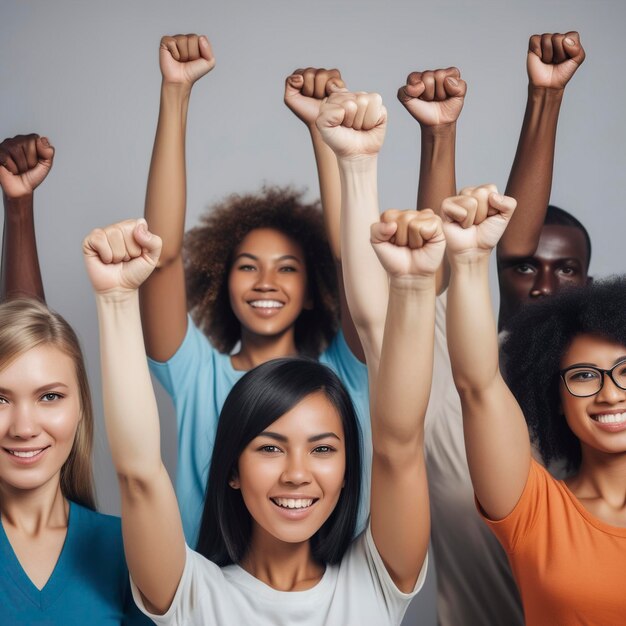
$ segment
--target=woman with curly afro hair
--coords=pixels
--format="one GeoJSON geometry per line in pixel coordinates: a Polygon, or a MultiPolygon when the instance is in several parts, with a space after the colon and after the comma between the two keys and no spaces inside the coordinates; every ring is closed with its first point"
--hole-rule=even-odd
{"type": "Polygon", "coordinates": [[[526,307],[512,324],[504,347],[508,388],[499,372],[496,330],[489,295],[489,253],[503,232],[516,204],[514,200],[492,194],[482,222],[472,216],[476,209],[466,197],[449,198],[443,206],[448,254],[452,270],[448,304],[448,341],[455,383],[461,397],[467,457],[479,511],[506,551],[520,592],[527,624],[622,624],[626,606],[622,580],[626,554],[626,279],[622,278],[570,289],[526,307]],[[546,463],[560,458],[566,461],[573,473],[564,480],[558,480],[532,458],[529,429],[546,463]]]}
{"type": "MultiPolygon", "coordinates": [[[[185,211],[185,140],[187,108],[192,84],[215,65],[210,45],[206,37],[183,35],[161,39],[160,56],[162,80],[160,112],[147,189],[145,216],[151,230],[163,239],[163,251],[157,269],[141,289],[141,311],[146,347],[152,370],[174,402],[178,429],[178,459],[176,489],[188,544],[196,546],[219,415],[228,393],[245,372],[271,359],[298,355],[315,358],[332,368],[346,386],[356,409],[363,442],[363,482],[369,484],[371,448],[367,369],[363,361],[364,353],[346,304],[340,273],[338,215],[342,204],[337,160],[331,149],[325,145],[314,123],[326,92],[343,85],[337,71],[315,70],[306,79],[324,93],[303,92],[303,76],[289,81],[289,107],[311,126],[325,215],[318,203],[305,204],[302,193],[291,188],[267,187],[254,194],[232,195],[206,213],[198,225],[184,237],[185,211]],[[325,218],[331,235],[332,253],[325,232],[325,218]]],[[[377,203],[371,211],[359,205],[358,225],[348,232],[365,252],[359,259],[361,291],[357,297],[348,293],[353,313],[367,309],[368,320],[379,310],[376,328],[382,328],[386,307],[387,279],[369,244],[369,225],[378,219],[377,203]]],[[[364,488],[359,511],[359,528],[363,530],[368,510],[368,490],[364,488]]]]}

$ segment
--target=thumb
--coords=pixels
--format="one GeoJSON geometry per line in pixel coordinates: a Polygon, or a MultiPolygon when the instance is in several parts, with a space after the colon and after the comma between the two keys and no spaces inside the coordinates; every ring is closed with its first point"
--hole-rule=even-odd
{"type": "Polygon", "coordinates": [[[293,96],[300,93],[302,88],[304,84],[304,77],[300,74],[292,74],[286,78],[285,83],[285,98],[293,96]]]}
{"type": "MultiPolygon", "coordinates": [[[[489,196],[489,207],[495,209],[497,213],[499,213],[506,217],[510,216],[516,208],[517,204],[516,200],[514,198],[493,192],[489,196]]],[[[494,214],[490,209],[489,214],[494,214]]]]}
{"type": "Polygon", "coordinates": [[[49,142],[48,137],[39,137],[36,142],[36,148],[39,161],[48,161],[48,167],[51,167],[55,152],[54,148],[49,142]]]}
{"type": "Polygon", "coordinates": [[[209,61],[213,61],[215,60],[211,45],[207,37],[203,35],[199,37],[199,50],[201,55],[205,60],[209,61]]]}
{"type": "Polygon", "coordinates": [[[580,41],[578,33],[573,31],[567,33],[563,41],[563,46],[565,51],[569,58],[573,60],[580,65],[585,59],[585,53],[580,41]]]}
{"type": "Polygon", "coordinates": [[[340,105],[331,103],[325,98],[322,102],[320,109],[320,114],[316,121],[317,128],[333,128],[341,125],[345,116],[345,109],[340,105]]]}
{"type": "Polygon", "coordinates": [[[371,243],[375,244],[387,242],[393,237],[397,230],[397,222],[384,222],[380,221],[372,224],[371,229],[371,243]]]}
{"type": "Polygon", "coordinates": [[[162,245],[162,241],[160,237],[152,233],[148,229],[146,219],[140,218],[137,223],[133,232],[134,240],[140,245],[150,261],[155,265],[157,264],[161,253],[162,245]]]}

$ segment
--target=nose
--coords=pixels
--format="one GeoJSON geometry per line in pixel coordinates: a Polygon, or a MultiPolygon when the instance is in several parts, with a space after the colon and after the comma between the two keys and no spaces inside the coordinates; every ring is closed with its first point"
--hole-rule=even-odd
{"type": "Polygon", "coordinates": [[[276,287],[273,280],[273,272],[269,269],[261,269],[258,273],[257,271],[256,280],[254,286],[254,290],[263,292],[276,291],[276,287]]]}
{"type": "Polygon", "coordinates": [[[8,433],[11,438],[27,440],[35,437],[39,434],[40,430],[37,420],[34,417],[31,409],[23,404],[15,404],[12,408],[9,428],[8,433]]]}
{"type": "Polygon", "coordinates": [[[604,383],[596,397],[597,402],[609,404],[616,404],[624,400],[626,396],[626,391],[617,386],[612,379],[607,373],[604,373],[604,383]]]}
{"type": "Polygon", "coordinates": [[[311,483],[311,474],[304,454],[296,453],[291,453],[286,456],[285,465],[281,478],[281,482],[285,484],[295,485],[299,486],[311,483]]]}
{"type": "Polygon", "coordinates": [[[530,293],[531,298],[543,297],[552,295],[555,290],[555,279],[552,272],[540,270],[534,283],[530,293]]]}

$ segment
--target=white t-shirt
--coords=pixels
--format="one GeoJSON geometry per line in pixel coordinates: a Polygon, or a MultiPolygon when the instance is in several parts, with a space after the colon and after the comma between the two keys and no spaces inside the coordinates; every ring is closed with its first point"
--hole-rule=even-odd
{"type": "Polygon", "coordinates": [[[524,622],[522,606],[506,554],[494,535],[480,517],[476,509],[465,449],[462,414],[460,400],[453,381],[446,337],[446,319],[447,297],[445,293],[437,298],[433,377],[430,399],[425,422],[425,450],[432,518],[431,539],[437,577],[437,598],[438,622],[440,626],[522,626],[524,622]]]}
{"type": "Polygon", "coordinates": [[[340,564],[327,566],[321,580],[312,588],[304,591],[288,592],[275,590],[253,576],[236,564],[221,568],[187,547],[185,569],[169,610],[163,615],[153,615],[147,611],[137,587],[131,582],[134,599],[140,609],[157,624],[177,626],[250,626],[380,626],[400,624],[411,599],[418,593],[425,579],[427,567],[426,559],[413,591],[407,594],[398,590],[388,573],[376,548],[368,525],[367,529],[352,542],[340,564]]]}

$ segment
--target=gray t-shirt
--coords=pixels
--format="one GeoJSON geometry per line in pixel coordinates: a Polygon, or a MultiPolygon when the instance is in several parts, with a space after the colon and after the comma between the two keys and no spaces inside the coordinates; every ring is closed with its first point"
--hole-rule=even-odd
{"type": "Polygon", "coordinates": [[[185,569],[169,610],[163,615],[153,615],[146,610],[137,587],[131,582],[134,599],[140,609],[157,624],[177,626],[233,626],[238,625],[281,626],[378,626],[399,625],[411,600],[418,592],[426,578],[427,558],[413,590],[409,595],[399,591],[390,577],[376,548],[369,527],[353,541],[340,564],[328,565],[320,581],[312,588],[304,591],[286,592],[275,590],[259,580],[237,565],[232,565],[222,568],[187,547],[185,569]]]}
{"type": "Polygon", "coordinates": [[[480,517],[475,507],[474,492],[467,465],[460,400],[453,381],[446,337],[446,317],[447,295],[437,297],[433,378],[430,400],[425,420],[425,447],[432,520],[431,539],[437,577],[437,595],[438,621],[440,626],[522,626],[524,622],[522,606],[506,555],[499,542],[480,517]]]}

